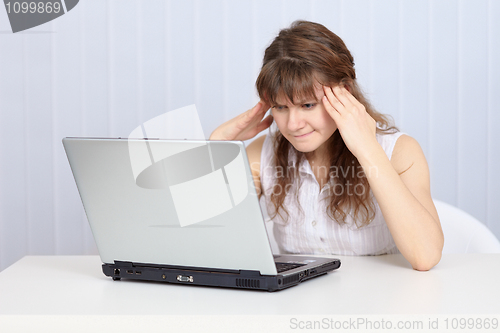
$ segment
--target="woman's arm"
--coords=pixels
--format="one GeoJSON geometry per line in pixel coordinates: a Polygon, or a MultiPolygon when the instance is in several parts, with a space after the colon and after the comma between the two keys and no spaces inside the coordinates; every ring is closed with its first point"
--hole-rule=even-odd
{"type": "Polygon", "coordinates": [[[217,127],[211,135],[209,140],[239,140],[243,141],[251,139],[271,125],[273,121],[272,114],[263,119],[270,106],[263,101],[259,101],[253,108],[241,114],[217,127]]]}
{"type": "Polygon", "coordinates": [[[440,260],[444,243],[444,239],[440,223],[430,192],[430,180],[428,167],[424,154],[416,141],[408,136],[401,136],[397,142],[393,154],[391,162],[376,139],[376,122],[366,111],[365,107],[351,95],[349,91],[342,87],[324,87],[325,96],[323,100],[326,109],[334,120],[347,147],[357,158],[363,168],[373,193],[380,207],[389,229],[399,250],[415,270],[428,270],[437,264],[440,260]]]}
{"type": "Polygon", "coordinates": [[[256,190],[258,197],[260,197],[262,193],[260,177],[260,170],[261,154],[263,145],[266,135],[264,135],[259,137],[250,143],[246,149],[247,154],[256,190]]]}
{"type": "Polygon", "coordinates": [[[403,135],[398,139],[390,162],[381,145],[374,145],[370,153],[363,156],[358,159],[365,172],[372,191],[380,207],[389,229],[398,248],[403,255],[411,264],[414,269],[425,271],[436,265],[440,260],[444,243],[444,239],[438,215],[431,197],[429,172],[427,162],[418,142],[409,136],[403,135]]]}
{"type": "MultiPolygon", "coordinates": [[[[211,134],[209,140],[239,140],[243,141],[251,139],[271,125],[273,121],[272,115],[263,118],[270,106],[263,101],[259,101],[253,108],[222,124],[211,134]]],[[[265,137],[264,135],[251,142],[246,149],[256,190],[260,199],[261,194],[260,173],[260,160],[262,148],[265,137]]]]}

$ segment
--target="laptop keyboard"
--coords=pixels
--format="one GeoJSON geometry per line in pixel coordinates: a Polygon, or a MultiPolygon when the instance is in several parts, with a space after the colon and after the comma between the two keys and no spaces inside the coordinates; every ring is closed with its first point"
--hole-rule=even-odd
{"type": "Polygon", "coordinates": [[[304,266],[304,264],[283,263],[274,263],[276,264],[277,272],[280,273],[299,267],[304,266]]]}

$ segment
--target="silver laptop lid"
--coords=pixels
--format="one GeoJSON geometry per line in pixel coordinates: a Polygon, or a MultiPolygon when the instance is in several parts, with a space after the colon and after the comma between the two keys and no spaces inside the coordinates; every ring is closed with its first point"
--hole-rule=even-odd
{"type": "Polygon", "coordinates": [[[276,275],[276,269],[245,150],[243,142],[172,140],[65,138],[63,142],[101,258],[104,263],[112,263],[116,260],[146,263],[227,269],[257,270],[266,275],[276,275]]]}

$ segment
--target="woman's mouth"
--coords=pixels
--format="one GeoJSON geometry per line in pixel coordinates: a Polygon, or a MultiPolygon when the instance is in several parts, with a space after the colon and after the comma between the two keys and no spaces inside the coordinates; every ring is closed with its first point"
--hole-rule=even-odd
{"type": "Polygon", "coordinates": [[[301,139],[307,137],[314,132],[314,130],[308,133],[306,133],[302,135],[297,136],[293,136],[297,139],[301,139]]]}

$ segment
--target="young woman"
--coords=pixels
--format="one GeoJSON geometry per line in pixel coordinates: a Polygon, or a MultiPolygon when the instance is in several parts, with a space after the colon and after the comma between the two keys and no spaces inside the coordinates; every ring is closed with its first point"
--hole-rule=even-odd
{"type": "Polygon", "coordinates": [[[249,140],[275,123],[278,129],[254,140],[247,148],[256,187],[263,196],[267,209],[274,223],[274,233],[280,250],[285,253],[356,255],[374,255],[400,252],[416,270],[428,270],[437,264],[441,257],[444,240],[438,216],[430,194],[429,170],[425,157],[417,141],[390,125],[387,118],[374,110],[362,94],[357,84],[353,58],[341,39],[321,24],[297,20],[289,29],[283,29],[266,50],[262,68],[256,84],[261,101],[253,108],[218,127],[211,135],[210,140],[249,140]],[[269,107],[273,114],[263,119],[269,107]]]}

